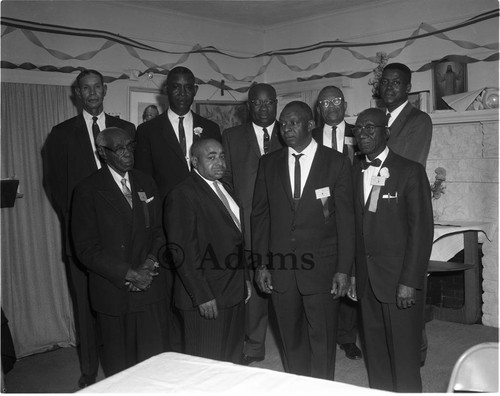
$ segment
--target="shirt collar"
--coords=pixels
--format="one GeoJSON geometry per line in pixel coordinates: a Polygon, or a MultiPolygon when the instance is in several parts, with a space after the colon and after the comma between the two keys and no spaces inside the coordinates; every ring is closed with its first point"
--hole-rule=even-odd
{"type": "MultiPolygon", "coordinates": [[[[385,148],[376,158],[380,159],[382,165],[386,159],[389,152],[389,148],[386,146],[385,148]]],[[[368,160],[367,158],[367,162],[372,162],[368,160]]]]}
{"type": "Polygon", "coordinates": [[[263,127],[258,125],[253,122],[252,123],[253,127],[255,131],[261,131],[264,129],[262,128],[266,128],[268,133],[271,135],[272,131],[273,131],[274,127],[276,121],[273,122],[273,123],[268,126],[264,127],[263,127]]]}
{"type": "Polygon", "coordinates": [[[318,145],[316,141],[312,138],[311,141],[309,145],[301,152],[300,153],[290,147],[288,149],[289,156],[292,156],[292,154],[302,154],[306,157],[313,157],[318,145]]]}
{"type": "Polygon", "coordinates": [[[386,108],[386,114],[391,114],[391,119],[395,119],[401,112],[406,105],[407,105],[408,101],[407,99],[406,101],[391,112],[389,112],[386,108]]]}
{"type": "Polygon", "coordinates": [[[169,108],[168,107],[167,113],[170,120],[173,120],[177,121],[179,117],[184,117],[184,121],[186,121],[191,118],[192,118],[192,114],[190,109],[186,114],[182,115],[179,115],[169,108]]]}
{"type": "MultiPolygon", "coordinates": [[[[337,131],[344,131],[345,129],[345,120],[342,120],[341,122],[336,125],[337,129],[337,131]]],[[[331,131],[332,125],[330,125],[325,123],[323,129],[326,130],[331,131]]]]}
{"type": "Polygon", "coordinates": [[[112,168],[108,165],[107,166],[110,171],[113,178],[118,185],[121,185],[121,181],[124,177],[126,179],[129,185],[130,185],[129,175],[127,171],[123,177],[119,174],[112,168]]]}
{"type": "MultiPolygon", "coordinates": [[[[92,121],[94,116],[89,113],[85,110],[83,110],[82,113],[84,117],[84,119],[88,121],[92,121]]],[[[104,116],[104,111],[97,116],[97,121],[101,121],[104,116]]]]}

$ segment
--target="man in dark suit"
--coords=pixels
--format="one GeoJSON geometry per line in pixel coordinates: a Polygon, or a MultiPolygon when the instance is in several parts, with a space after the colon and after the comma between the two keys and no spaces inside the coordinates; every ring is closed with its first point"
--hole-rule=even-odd
{"type": "Polygon", "coordinates": [[[81,376],[78,383],[81,388],[94,383],[99,366],[95,328],[95,319],[90,307],[88,292],[88,276],[87,271],[75,257],[71,248],[69,228],[69,209],[74,187],[83,179],[101,167],[101,163],[95,149],[95,139],[99,131],[112,126],[121,128],[128,132],[132,139],[135,134],[135,126],[128,122],[104,113],[103,108],[103,101],[107,91],[102,75],[97,70],[86,70],[77,75],[75,91],[77,96],[83,104],[83,110],[81,114],[53,127],[45,143],[42,153],[44,164],[44,184],[50,199],[59,217],[63,230],[63,238],[64,254],[67,259],[67,268],[70,290],[73,301],[76,329],[79,342],[79,352],[81,376]]]}
{"type": "Polygon", "coordinates": [[[189,151],[193,142],[199,139],[212,138],[221,141],[220,129],[217,124],[195,113],[191,109],[198,87],[195,83],[195,78],[190,69],[180,66],[172,69],[168,74],[166,84],[166,93],[170,107],[158,117],[139,125],[137,133],[137,145],[135,167],[152,176],[158,186],[162,202],[171,189],[189,175],[189,151]]]}
{"type": "Polygon", "coordinates": [[[388,147],[396,153],[404,157],[422,164],[425,168],[430,148],[432,137],[432,122],[429,115],[412,106],[408,101],[408,94],[411,90],[411,71],[406,65],[399,63],[393,63],[385,66],[379,85],[380,95],[386,105],[389,118],[388,125],[391,130],[390,136],[387,143],[388,147]]]}
{"type": "Polygon", "coordinates": [[[174,285],[174,303],[181,313],[187,354],[239,363],[242,355],[244,342],[245,292],[250,296],[251,290],[244,251],[244,240],[241,223],[243,219],[240,208],[234,198],[218,180],[223,176],[226,168],[223,147],[218,141],[211,139],[197,140],[192,146],[191,159],[194,168],[188,178],[173,189],[166,199],[164,215],[164,225],[167,232],[169,250],[175,265],[177,275],[174,285]]]}
{"type": "MultiPolygon", "coordinates": [[[[227,170],[223,179],[233,190],[237,198],[242,204],[245,228],[245,245],[247,249],[251,249],[251,239],[250,220],[255,181],[261,156],[283,147],[279,133],[279,125],[276,121],[277,102],[275,89],[270,85],[261,83],[251,86],[248,95],[248,106],[252,122],[229,128],[223,132],[222,139],[225,155],[227,170]]],[[[262,361],[265,356],[265,340],[268,323],[268,296],[260,293],[252,282],[252,298],[246,306],[246,325],[244,354],[241,362],[247,365],[255,361],[262,361]]],[[[251,281],[255,278],[253,268],[250,272],[251,281]]]]}
{"type": "Polygon", "coordinates": [[[368,160],[356,164],[353,168],[355,195],[356,231],[356,288],[361,310],[366,349],[365,358],[367,365],[370,387],[398,392],[421,392],[420,361],[421,332],[423,324],[425,296],[423,292],[433,239],[433,220],[429,182],[422,165],[399,156],[385,145],[390,133],[384,112],[378,109],[368,109],[359,114],[353,131],[361,151],[368,160]]]}
{"type": "MultiPolygon", "coordinates": [[[[343,93],[340,89],[334,86],[327,86],[321,90],[318,96],[317,110],[323,125],[312,130],[312,137],[319,143],[338,151],[349,157],[352,166],[355,156],[358,149],[356,143],[352,130],[352,125],[346,123],[344,118],[347,107],[343,93]]],[[[337,335],[337,342],[340,348],[344,351],[347,358],[354,360],[362,359],[362,351],[356,346],[357,330],[357,304],[346,296],[340,299],[337,335]]]]}
{"type": "MultiPolygon", "coordinates": [[[[191,144],[200,139],[210,138],[221,141],[220,127],[215,123],[193,112],[191,107],[198,88],[193,73],[187,68],[179,66],[172,69],[167,76],[166,85],[166,93],[170,107],[158,117],[139,125],[137,135],[137,145],[135,167],[140,170],[152,176],[158,186],[162,203],[172,188],[188,177],[190,170],[190,162],[189,155],[191,144]]],[[[172,351],[180,352],[184,351],[179,319],[170,302],[169,314],[169,337],[172,351]]],[[[173,283],[174,273],[167,273],[170,298],[173,290],[173,283]]]]}
{"type": "Polygon", "coordinates": [[[166,331],[166,289],[165,270],[158,267],[158,252],[165,243],[161,222],[161,206],[157,189],[151,177],[133,169],[135,144],[127,132],[119,128],[112,127],[104,130],[97,136],[97,150],[106,165],[76,185],[71,211],[71,229],[77,257],[89,271],[89,287],[92,308],[96,311],[102,346],[102,362],[105,375],[110,376],[152,356],[165,351],[167,346],[166,331]]]}
{"type": "Polygon", "coordinates": [[[281,136],[288,147],[261,157],[254,193],[252,213],[252,248],[254,259],[262,262],[257,268],[257,284],[264,293],[271,294],[284,349],[284,364],[287,372],[329,379],[334,379],[338,299],[346,294],[354,258],[354,217],[352,197],[352,184],[349,159],[338,152],[318,144],[311,135],[314,124],[311,108],[303,102],[294,101],[286,105],[279,118],[281,136]]]}

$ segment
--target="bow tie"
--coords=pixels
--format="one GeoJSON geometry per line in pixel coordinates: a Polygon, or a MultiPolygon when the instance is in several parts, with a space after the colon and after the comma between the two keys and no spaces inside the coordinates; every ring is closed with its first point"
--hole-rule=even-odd
{"type": "Polygon", "coordinates": [[[377,158],[370,162],[369,162],[365,160],[361,161],[361,166],[363,170],[365,170],[370,166],[379,167],[381,164],[381,160],[378,158],[377,158]]]}

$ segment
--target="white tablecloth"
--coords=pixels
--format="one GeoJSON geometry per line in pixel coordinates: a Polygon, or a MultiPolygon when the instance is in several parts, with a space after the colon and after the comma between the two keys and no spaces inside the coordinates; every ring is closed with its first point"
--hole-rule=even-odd
{"type": "Polygon", "coordinates": [[[435,223],[434,228],[434,241],[430,259],[438,261],[448,261],[464,248],[464,237],[463,233],[466,231],[473,230],[480,231],[478,234],[479,243],[484,242],[485,238],[491,239],[491,237],[494,233],[495,224],[488,222],[474,222],[462,221],[444,220],[435,223]]]}
{"type": "Polygon", "coordinates": [[[239,395],[258,395],[265,394],[282,395],[297,394],[314,396],[319,395],[330,395],[388,394],[388,392],[379,391],[333,381],[322,380],[303,376],[294,375],[276,371],[238,365],[170,352],[166,352],[151,358],[115,375],[101,381],[80,391],[84,393],[121,393],[206,394],[206,393],[239,395]]]}

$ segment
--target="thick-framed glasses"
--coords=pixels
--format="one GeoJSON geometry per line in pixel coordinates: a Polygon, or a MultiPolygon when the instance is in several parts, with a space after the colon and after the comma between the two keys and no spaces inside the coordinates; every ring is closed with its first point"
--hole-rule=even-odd
{"type": "Polygon", "coordinates": [[[134,152],[134,151],[136,147],[136,143],[137,142],[133,141],[124,146],[118,146],[118,147],[114,149],[104,146],[100,146],[120,156],[124,155],[127,152],[134,152]]]}
{"type": "Polygon", "coordinates": [[[277,104],[277,99],[259,100],[250,100],[250,103],[254,106],[259,107],[264,106],[268,107],[274,105],[276,102],[277,104]]]}
{"type": "Polygon", "coordinates": [[[383,125],[367,125],[363,126],[355,126],[352,128],[353,132],[353,133],[358,135],[362,133],[363,129],[367,134],[372,135],[373,135],[376,129],[377,128],[382,127],[380,128],[384,128],[387,126],[383,125]]]}
{"type": "Polygon", "coordinates": [[[337,97],[335,98],[320,100],[319,103],[323,108],[328,108],[330,105],[335,106],[340,106],[343,100],[341,97],[337,97]]]}

